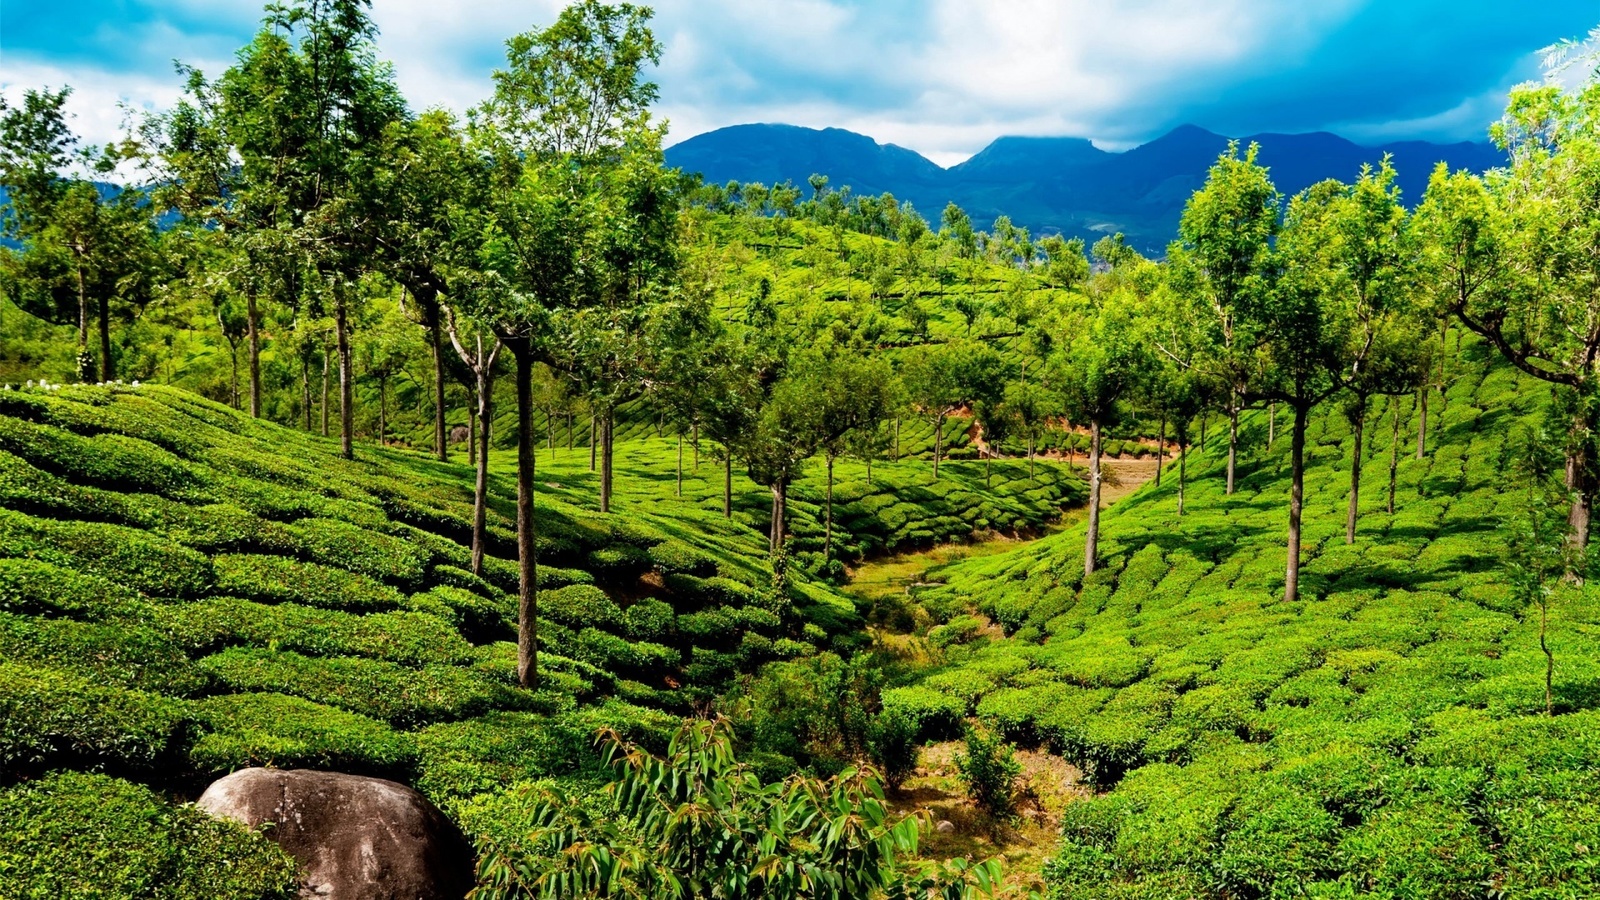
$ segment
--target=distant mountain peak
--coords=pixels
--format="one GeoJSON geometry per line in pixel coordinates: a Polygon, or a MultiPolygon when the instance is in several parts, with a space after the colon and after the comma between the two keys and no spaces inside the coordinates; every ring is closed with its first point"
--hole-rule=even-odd
{"type": "MultiPolygon", "coordinates": [[[[1038,233],[1059,232],[1093,238],[1108,230],[1122,231],[1137,248],[1158,255],[1175,234],[1178,217],[1191,192],[1204,183],[1208,169],[1231,138],[1187,122],[1144,144],[1121,153],[1105,152],[1083,137],[1003,136],[961,164],[944,169],[914,151],[840,128],[817,129],[784,124],[742,124],[692,137],[666,150],[668,162],[717,183],[728,181],[778,183],[787,180],[803,187],[811,174],[826,174],[835,188],[850,185],[857,195],[891,192],[933,221],[948,202],[958,203],[981,224],[1003,214],[1038,233]]],[[[1305,134],[1260,134],[1238,138],[1242,145],[1261,144],[1261,162],[1268,167],[1278,188],[1287,196],[1325,178],[1355,179],[1363,163],[1377,163],[1385,152],[1393,154],[1404,200],[1418,201],[1435,164],[1442,161],[1454,168],[1481,171],[1504,163],[1503,155],[1488,143],[1433,144],[1425,141],[1402,141],[1366,148],[1336,134],[1316,132],[1305,134]]]]}

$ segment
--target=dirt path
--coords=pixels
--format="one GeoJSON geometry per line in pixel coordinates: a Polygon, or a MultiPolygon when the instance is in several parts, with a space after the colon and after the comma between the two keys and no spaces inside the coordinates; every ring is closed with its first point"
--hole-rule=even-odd
{"type": "Polygon", "coordinates": [[[1104,458],[1101,463],[1103,479],[1101,497],[1101,507],[1105,508],[1134,492],[1145,483],[1153,480],[1161,464],[1161,460],[1153,456],[1136,458],[1104,458]]]}

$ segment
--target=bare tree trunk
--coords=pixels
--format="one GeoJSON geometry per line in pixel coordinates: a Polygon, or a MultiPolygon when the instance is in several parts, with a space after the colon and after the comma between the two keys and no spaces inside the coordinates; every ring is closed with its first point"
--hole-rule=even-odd
{"type": "Polygon", "coordinates": [[[322,361],[322,381],[320,411],[320,426],[321,436],[325,438],[329,436],[329,411],[331,363],[330,356],[330,350],[324,339],[322,361]]]}
{"type": "Polygon", "coordinates": [[[1089,514],[1085,548],[1084,571],[1086,577],[1096,571],[1101,492],[1101,435],[1100,422],[1096,419],[1092,419],[1090,424],[1091,432],[1091,441],[1089,463],[1089,514]]]}
{"type": "Polygon", "coordinates": [[[1269,429],[1267,445],[1267,450],[1270,451],[1275,441],[1276,421],[1276,400],[1269,404],[1269,429]]]}
{"type": "Polygon", "coordinates": [[[1236,397],[1231,402],[1228,410],[1229,420],[1228,449],[1225,495],[1235,494],[1238,427],[1238,417],[1239,411],[1236,397]]]}
{"type": "Polygon", "coordinates": [[[1353,450],[1351,466],[1350,489],[1347,514],[1346,543],[1353,544],[1355,540],[1359,509],[1359,494],[1363,455],[1364,430],[1366,411],[1368,400],[1364,396],[1358,398],[1353,424],[1353,450]]]}
{"type": "Polygon", "coordinates": [[[336,338],[339,363],[341,438],[341,455],[346,459],[353,459],[353,379],[351,369],[351,350],[347,319],[347,309],[341,290],[336,303],[336,338]]]}
{"type": "Polygon", "coordinates": [[[468,430],[477,432],[469,437],[469,454],[475,457],[474,513],[471,558],[473,574],[481,576],[485,546],[488,455],[491,441],[493,378],[481,365],[476,379],[477,403],[476,415],[468,417],[475,425],[468,430]]]}
{"type": "Polygon", "coordinates": [[[516,361],[516,385],[518,428],[517,455],[517,532],[519,568],[518,627],[518,659],[517,672],[519,684],[525,688],[532,688],[538,685],[537,660],[537,607],[536,526],[534,517],[536,460],[533,448],[531,407],[533,402],[532,392],[533,358],[532,350],[524,339],[512,347],[516,361]]]}
{"type": "Polygon", "coordinates": [[[1419,403],[1419,424],[1417,436],[1416,458],[1420,460],[1425,457],[1426,449],[1426,440],[1428,420],[1428,396],[1429,386],[1425,385],[1418,391],[1419,403]]]}
{"type": "Polygon", "coordinates": [[[246,318],[250,388],[250,415],[255,418],[259,418],[261,414],[261,395],[262,391],[260,361],[260,336],[259,313],[255,290],[246,291],[246,318]]]}
{"type": "Polygon", "coordinates": [[[1304,456],[1308,409],[1296,403],[1293,408],[1294,417],[1292,429],[1291,456],[1291,488],[1289,510],[1285,591],[1284,598],[1288,603],[1298,600],[1298,580],[1300,564],[1301,529],[1304,489],[1304,456]]]}
{"type": "Polygon", "coordinates": [[[1395,514],[1398,456],[1401,427],[1400,404],[1400,398],[1396,396],[1390,398],[1393,408],[1391,444],[1391,451],[1389,457],[1388,497],[1387,510],[1390,515],[1395,514]]]}
{"type": "Polygon", "coordinates": [[[600,509],[602,513],[610,513],[613,485],[613,445],[614,411],[608,408],[601,418],[601,434],[600,445],[601,461],[600,478],[601,482],[600,509]]]}
{"type": "Polygon", "coordinates": [[[732,471],[732,457],[731,448],[725,448],[724,471],[724,478],[723,509],[725,519],[731,519],[732,471]]]}
{"type": "Polygon", "coordinates": [[[831,559],[831,544],[833,525],[833,512],[834,458],[831,454],[826,456],[826,471],[827,469],[825,508],[825,539],[824,556],[825,560],[831,559]]]}
{"type": "Polygon", "coordinates": [[[589,431],[589,469],[592,473],[596,471],[596,456],[597,448],[596,417],[591,411],[589,431]]]}
{"type": "Polygon", "coordinates": [[[303,352],[301,356],[302,364],[302,411],[305,431],[310,432],[312,427],[311,412],[312,404],[310,383],[309,378],[310,362],[303,352]]]}
{"type": "Polygon", "coordinates": [[[446,384],[444,354],[439,316],[436,311],[428,328],[434,373],[434,440],[436,457],[440,462],[449,462],[449,450],[445,419],[446,399],[446,384]]]}
{"type": "Polygon", "coordinates": [[[1165,453],[1167,429],[1167,411],[1163,409],[1160,419],[1158,442],[1158,463],[1154,477],[1155,486],[1159,488],[1165,463],[1165,453]]]}
{"type": "MultiPolygon", "coordinates": [[[[1591,488],[1587,474],[1589,462],[1585,444],[1589,424],[1581,419],[1573,424],[1574,434],[1570,436],[1569,444],[1572,448],[1567,452],[1565,468],[1565,483],[1573,499],[1569,512],[1569,546],[1580,555],[1586,550],[1589,541],[1591,520],[1591,488]]],[[[1570,573],[1575,579],[1578,573],[1570,573]]]]}
{"type": "Polygon", "coordinates": [[[1179,481],[1177,497],[1177,514],[1180,516],[1184,515],[1186,480],[1186,462],[1188,446],[1186,441],[1180,444],[1179,469],[1179,481]]]}
{"type": "Polygon", "coordinates": [[[776,495],[777,505],[774,525],[775,535],[774,551],[782,549],[786,539],[787,507],[787,483],[782,483],[776,487],[776,495]]]}
{"type": "Polygon", "coordinates": [[[102,296],[98,304],[98,327],[101,359],[99,369],[99,379],[107,382],[115,380],[116,369],[111,349],[109,318],[109,297],[102,296]]]}
{"type": "Polygon", "coordinates": [[[477,441],[479,410],[476,406],[468,412],[468,442],[469,464],[476,466],[478,460],[477,441]]]}

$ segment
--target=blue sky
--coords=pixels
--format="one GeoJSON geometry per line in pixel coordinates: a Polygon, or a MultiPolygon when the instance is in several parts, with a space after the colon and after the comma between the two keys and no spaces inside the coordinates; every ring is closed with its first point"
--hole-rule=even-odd
{"type": "MultiPolygon", "coordinates": [[[[1539,76],[1536,50],[1562,37],[1579,36],[1600,21],[1600,2],[1448,0],[659,0],[656,24],[667,54],[656,75],[674,141],[723,125],[757,121],[845,127],[918,150],[943,165],[959,162],[1001,134],[1080,135],[1112,150],[1136,144],[1187,121],[1234,136],[1265,131],[1331,130],[1369,142],[1399,138],[1480,139],[1512,84],[1539,76]]],[[[260,4],[210,0],[6,0],[0,3],[0,90],[10,97],[29,87],[74,85],[78,130],[99,141],[118,133],[119,105],[162,107],[176,96],[175,58],[217,73],[257,26],[260,4]]],[[[381,47],[415,106],[468,107],[484,97],[507,36],[553,20],[561,0],[375,0],[381,47]]]]}

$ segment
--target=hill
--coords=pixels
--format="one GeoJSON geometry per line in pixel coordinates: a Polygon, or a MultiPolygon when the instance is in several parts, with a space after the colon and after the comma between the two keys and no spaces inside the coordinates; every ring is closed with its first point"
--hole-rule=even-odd
{"type": "MultiPolygon", "coordinates": [[[[277,897],[291,872],[269,842],[209,821],[182,805],[211,779],[249,764],[323,768],[395,778],[416,785],[478,836],[498,826],[493,799],[516,782],[545,778],[582,782],[595,773],[594,733],[603,726],[655,747],[684,715],[763,663],[853,649],[865,640],[852,602],[796,569],[779,589],[765,553],[763,491],[741,478],[732,521],[722,518],[717,466],[690,467],[680,501],[674,481],[674,443],[639,434],[621,457],[614,514],[594,512],[594,480],[582,447],[539,461],[540,687],[524,691],[514,681],[515,565],[509,460],[494,459],[489,555],[481,577],[469,572],[470,468],[364,445],[353,462],[338,458],[338,442],[264,422],[174,388],[73,386],[0,390],[0,786],[0,896],[277,897]],[[87,861],[116,857],[109,871],[87,861]]],[[[950,463],[935,486],[924,462],[840,465],[837,542],[865,548],[967,535],[975,528],[1037,529],[1084,494],[1075,473],[1001,463],[987,491],[978,463],[950,463]]],[[[790,513],[800,549],[817,544],[820,490],[814,478],[797,485],[790,513]]]]}
{"type": "MultiPolygon", "coordinates": [[[[827,174],[834,188],[850,185],[857,194],[890,192],[900,199],[909,199],[932,221],[949,201],[962,206],[982,228],[1002,214],[1039,233],[1057,231],[1090,239],[1120,230],[1144,253],[1159,255],[1174,236],[1184,201],[1203,183],[1208,168],[1230,139],[1190,124],[1122,153],[1104,152],[1085,139],[1002,137],[968,160],[947,170],[908,150],[839,129],[814,130],[787,125],[742,125],[704,133],[667,148],[667,162],[719,184],[731,180],[772,184],[788,180],[803,188],[812,173],[827,174]]],[[[1434,144],[1415,140],[1363,147],[1331,133],[1261,134],[1240,137],[1241,144],[1260,143],[1262,163],[1268,166],[1279,189],[1290,195],[1324,178],[1353,179],[1362,165],[1392,153],[1404,199],[1419,201],[1432,168],[1442,160],[1453,168],[1481,172],[1501,164],[1504,156],[1489,143],[1434,144]]]]}
{"type": "Polygon", "coordinates": [[[885,694],[885,702],[911,709],[932,739],[969,714],[1022,746],[1039,747],[1077,766],[1094,792],[1064,809],[1060,844],[1042,873],[1052,898],[1209,897],[1585,897],[1600,891],[1593,855],[1600,833],[1600,610],[1593,588],[1560,590],[1550,602],[1549,639],[1554,656],[1554,716],[1546,717],[1539,610],[1511,588],[1508,526],[1526,496],[1508,470],[1518,442],[1545,414],[1548,389],[1519,376],[1485,346],[1469,339],[1451,363],[1446,412],[1430,425],[1428,453],[1415,458],[1417,418],[1410,399],[1391,400],[1371,420],[1359,537],[1346,546],[1343,527],[1352,441],[1346,418],[1335,408],[1320,413],[1308,438],[1306,549],[1300,602],[1282,602],[1287,439],[1267,445],[1266,410],[1246,417],[1248,456],[1238,494],[1222,495],[1224,443],[1215,440],[1191,458],[1186,515],[1176,514],[1176,480],[1147,486],[1105,513],[1101,540],[1107,566],[1084,579],[1082,527],[1009,553],[943,567],[914,597],[939,622],[995,621],[1005,637],[973,625],[944,631],[966,637],[921,684],[885,694]],[[1397,507],[1387,512],[1392,416],[1399,413],[1397,507]]]}

